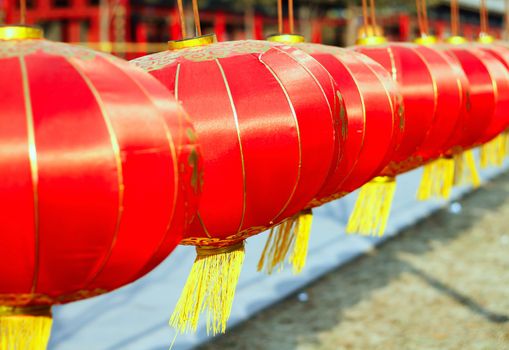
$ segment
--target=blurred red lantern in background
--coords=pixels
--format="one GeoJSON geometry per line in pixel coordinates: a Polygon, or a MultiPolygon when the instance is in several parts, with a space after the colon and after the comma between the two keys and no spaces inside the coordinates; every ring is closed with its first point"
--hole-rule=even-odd
{"type": "Polygon", "coordinates": [[[172,50],[136,59],[133,63],[147,70],[167,86],[182,103],[192,118],[203,146],[204,164],[204,183],[203,194],[198,213],[199,220],[182,243],[197,246],[198,257],[170,322],[181,331],[196,330],[199,313],[204,309],[210,311],[207,329],[213,333],[224,332],[243,258],[243,240],[281,222],[302,210],[315,196],[322,187],[332,168],[341,156],[343,140],[340,117],[341,103],[334,81],[320,64],[304,52],[288,46],[259,41],[246,41],[215,43],[215,36],[206,36],[170,43],[172,50]]]}
{"type": "MultiPolygon", "coordinates": [[[[374,179],[374,184],[393,179],[398,175],[411,170],[445,154],[449,147],[455,132],[462,118],[463,88],[458,83],[458,78],[450,60],[443,54],[431,48],[414,44],[391,44],[364,46],[358,46],[354,49],[364,54],[381,64],[399,84],[405,110],[405,121],[403,137],[399,146],[389,164],[380,174],[383,178],[374,179]]],[[[365,215],[366,207],[373,207],[374,195],[369,194],[367,189],[362,193],[346,230],[353,232],[359,232],[367,234],[374,233],[382,234],[387,221],[392,195],[385,195],[381,198],[385,201],[369,212],[374,216],[365,215]],[[371,199],[363,200],[363,195],[371,199]]]]}
{"type": "Polygon", "coordinates": [[[193,129],[184,112],[165,88],[153,77],[114,57],[74,46],[42,40],[42,31],[28,27],[0,27],[0,104],[2,111],[0,118],[0,194],[2,198],[0,205],[0,255],[4,262],[0,266],[0,349],[42,349],[46,346],[51,325],[51,305],[79,300],[108,292],[136,280],[164,259],[179,242],[193,215],[199,189],[199,157],[193,129]]]}

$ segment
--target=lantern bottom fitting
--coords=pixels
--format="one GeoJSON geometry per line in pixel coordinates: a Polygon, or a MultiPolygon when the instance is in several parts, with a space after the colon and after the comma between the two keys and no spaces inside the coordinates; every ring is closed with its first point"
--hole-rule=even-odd
{"type": "Polygon", "coordinates": [[[244,248],[244,241],[231,245],[223,246],[224,247],[206,246],[198,246],[196,247],[196,251],[198,256],[206,256],[219,254],[226,253],[230,253],[237,250],[243,250],[244,248]]]}
{"type": "Polygon", "coordinates": [[[51,306],[47,305],[35,305],[33,306],[0,306],[0,317],[11,316],[26,316],[43,317],[47,317],[52,318],[51,306]]]}

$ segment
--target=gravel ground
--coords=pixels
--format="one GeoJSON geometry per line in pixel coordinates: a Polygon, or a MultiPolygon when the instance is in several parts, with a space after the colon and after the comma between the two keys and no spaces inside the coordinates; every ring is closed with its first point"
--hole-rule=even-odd
{"type": "Polygon", "coordinates": [[[505,174],[464,198],[460,203],[453,206],[454,210],[442,210],[383,244],[375,250],[327,275],[291,297],[273,306],[200,348],[200,350],[238,350],[372,350],[509,350],[509,174],[505,174]]]}

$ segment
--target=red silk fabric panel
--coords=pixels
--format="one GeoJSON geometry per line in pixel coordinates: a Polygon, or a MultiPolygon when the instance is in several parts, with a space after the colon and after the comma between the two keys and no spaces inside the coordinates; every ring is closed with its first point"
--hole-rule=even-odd
{"type": "Polygon", "coordinates": [[[149,75],[115,58],[85,49],[41,40],[0,41],[0,71],[9,83],[0,87],[0,101],[4,109],[0,122],[0,163],[5,170],[0,173],[0,193],[3,199],[13,199],[1,204],[0,227],[2,242],[0,254],[6,263],[0,265],[0,305],[53,304],[81,299],[120,287],[139,277],[166,257],[180,240],[190,217],[182,211],[184,207],[195,205],[199,189],[190,192],[190,174],[199,163],[180,162],[181,172],[177,167],[177,157],[186,158],[195,150],[184,129],[192,129],[184,114],[164,87],[149,75]]]}

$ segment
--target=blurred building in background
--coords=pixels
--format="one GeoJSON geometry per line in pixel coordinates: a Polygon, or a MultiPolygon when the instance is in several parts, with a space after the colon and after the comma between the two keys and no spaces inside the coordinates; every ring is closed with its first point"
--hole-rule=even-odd
{"type": "MultiPolygon", "coordinates": [[[[156,51],[164,50],[166,41],[181,38],[179,17],[174,0],[28,0],[27,23],[44,27],[48,39],[87,44],[95,48],[123,55],[129,58],[156,51]]],[[[243,39],[262,39],[277,32],[276,0],[200,0],[202,27],[205,33],[216,32],[219,41],[243,39]]],[[[355,41],[357,27],[361,22],[360,0],[295,0],[296,30],[310,41],[336,45],[352,45],[355,41]]],[[[378,20],[391,40],[405,41],[414,38],[417,28],[415,16],[415,2],[411,0],[377,0],[378,20]]],[[[449,29],[449,0],[428,0],[430,23],[433,33],[440,37],[448,36],[449,29]]],[[[466,37],[474,38],[479,32],[479,0],[460,0],[462,31],[466,37]]],[[[502,37],[505,9],[503,0],[488,0],[490,27],[496,37],[502,37]]],[[[0,23],[12,24],[17,22],[19,9],[18,0],[0,0],[0,23]]],[[[191,1],[185,1],[188,33],[193,33],[191,1]]]]}

